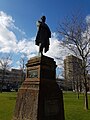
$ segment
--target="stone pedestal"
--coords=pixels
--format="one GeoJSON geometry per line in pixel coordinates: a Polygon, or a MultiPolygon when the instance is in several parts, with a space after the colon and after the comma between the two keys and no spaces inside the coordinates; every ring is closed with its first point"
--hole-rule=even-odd
{"type": "Polygon", "coordinates": [[[27,64],[27,77],[23,84],[22,85],[18,92],[16,103],[15,110],[13,118],[13,120],[64,120],[64,114],[63,97],[62,92],[59,88],[55,80],[56,76],[56,64],[54,60],[53,59],[42,55],[42,56],[35,57],[29,60],[27,64]]]}

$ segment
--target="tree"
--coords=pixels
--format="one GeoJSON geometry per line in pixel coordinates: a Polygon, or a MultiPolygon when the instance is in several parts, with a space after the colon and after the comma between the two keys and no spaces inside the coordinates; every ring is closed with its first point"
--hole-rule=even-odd
{"type": "Polygon", "coordinates": [[[0,65],[2,73],[1,85],[1,89],[0,89],[2,93],[2,91],[3,87],[5,78],[6,70],[10,69],[11,65],[11,54],[6,54],[8,55],[3,55],[0,59],[0,65]]]}
{"type": "Polygon", "coordinates": [[[67,17],[64,21],[63,23],[59,24],[58,31],[59,35],[63,37],[63,45],[67,46],[68,48],[69,49],[77,56],[82,59],[82,63],[80,67],[81,67],[82,71],[83,80],[83,84],[85,89],[84,88],[85,92],[84,90],[85,94],[85,109],[88,109],[88,103],[87,88],[87,79],[88,71],[88,67],[90,67],[89,58],[90,60],[90,33],[89,35],[90,31],[90,28],[87,22],[86,23],[84,18],[83,20],[83,18],[80,14],[78,15],[73,15],[69,18],[67,17]]]}

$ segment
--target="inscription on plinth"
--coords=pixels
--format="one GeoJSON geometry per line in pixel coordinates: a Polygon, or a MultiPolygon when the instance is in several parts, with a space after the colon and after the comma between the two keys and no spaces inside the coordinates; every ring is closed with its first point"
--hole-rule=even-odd
{"type": "Polygon", "coordinates": [[[38,78],[38,70],[29,70],[28,73],[28,77],[31,78],[38,78]]]}

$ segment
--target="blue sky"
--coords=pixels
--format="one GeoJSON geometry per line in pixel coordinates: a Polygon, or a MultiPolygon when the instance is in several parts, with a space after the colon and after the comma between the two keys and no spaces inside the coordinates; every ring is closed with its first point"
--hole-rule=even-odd
{"type": "Polygon", "coordinates": [[[64,17],[70,15],[72,13],[79,11],[79,10],[83,12],[85,16],[89,14],[90,14],[90,0],[0,0],[0,10],[3,11],[12,16],[15,21],[15,24],[21,28],[23,30],[24,30],[27,35],[27,37],[33,37],[35,35],[36,29],[36,20],[38,20],[42,15],[46,15],[47,19],[47,23],[48,23],[52,31],[56,31],[58,24],[58,22],[63,20],[64,17]]]}
{"type": "Polygon", "coordinates": [[[60,61],[56,60],[58,66],[59,65],[61,69],[63,66],[63,59],[64,59],[66,55],[68,55],[70,51],[69,51],[61,45],[59,40],[58,39],[57,34],[56,34],[59,22],[62,22],[65,17],[70,15],[79,11],[81,11],[81,12],[86,19],[86,17],[87,15],[89,19],[87,20],[90,20],[90,0],[0,0],[0,54],[3,53],[12,53],[13,55],[13,60],[12,62],[14,67],[18,68],[19,64],[20,57],[24,55],[22,54],[26,54],[28,59],[33,56],[37,55],[38,51],[38,47],[37,46],[36,47],[34,42],[37,30],[36,25],[36,21],[43,15],[45,15],[47,19],[46,20],[46,21],[50,28],[52,32],[52,38],[50,39],[51,43],[49,53],[48,51],[45,55],[49,56],[54,58],[58,56],[60,57],[60,61]]]}

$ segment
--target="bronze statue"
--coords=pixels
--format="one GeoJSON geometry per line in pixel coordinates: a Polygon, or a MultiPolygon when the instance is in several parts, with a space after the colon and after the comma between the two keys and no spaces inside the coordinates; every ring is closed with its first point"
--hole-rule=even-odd
{"type": "Polygon", "coordinates": [[[46,17],[44,16],[42,16],[41,19],[41,21],[38,21],[37,24],[38,30],[35,42],[37,42],[35,44],[39,46],[39,53],[43,54],[41,53],[43,53],[43,48],[45,48],[45,54],[49,49],[49,45],[50,43],[49,38],[51,38],[51,32],[48,26],[45,22],[46,21],[46,17]]]}

